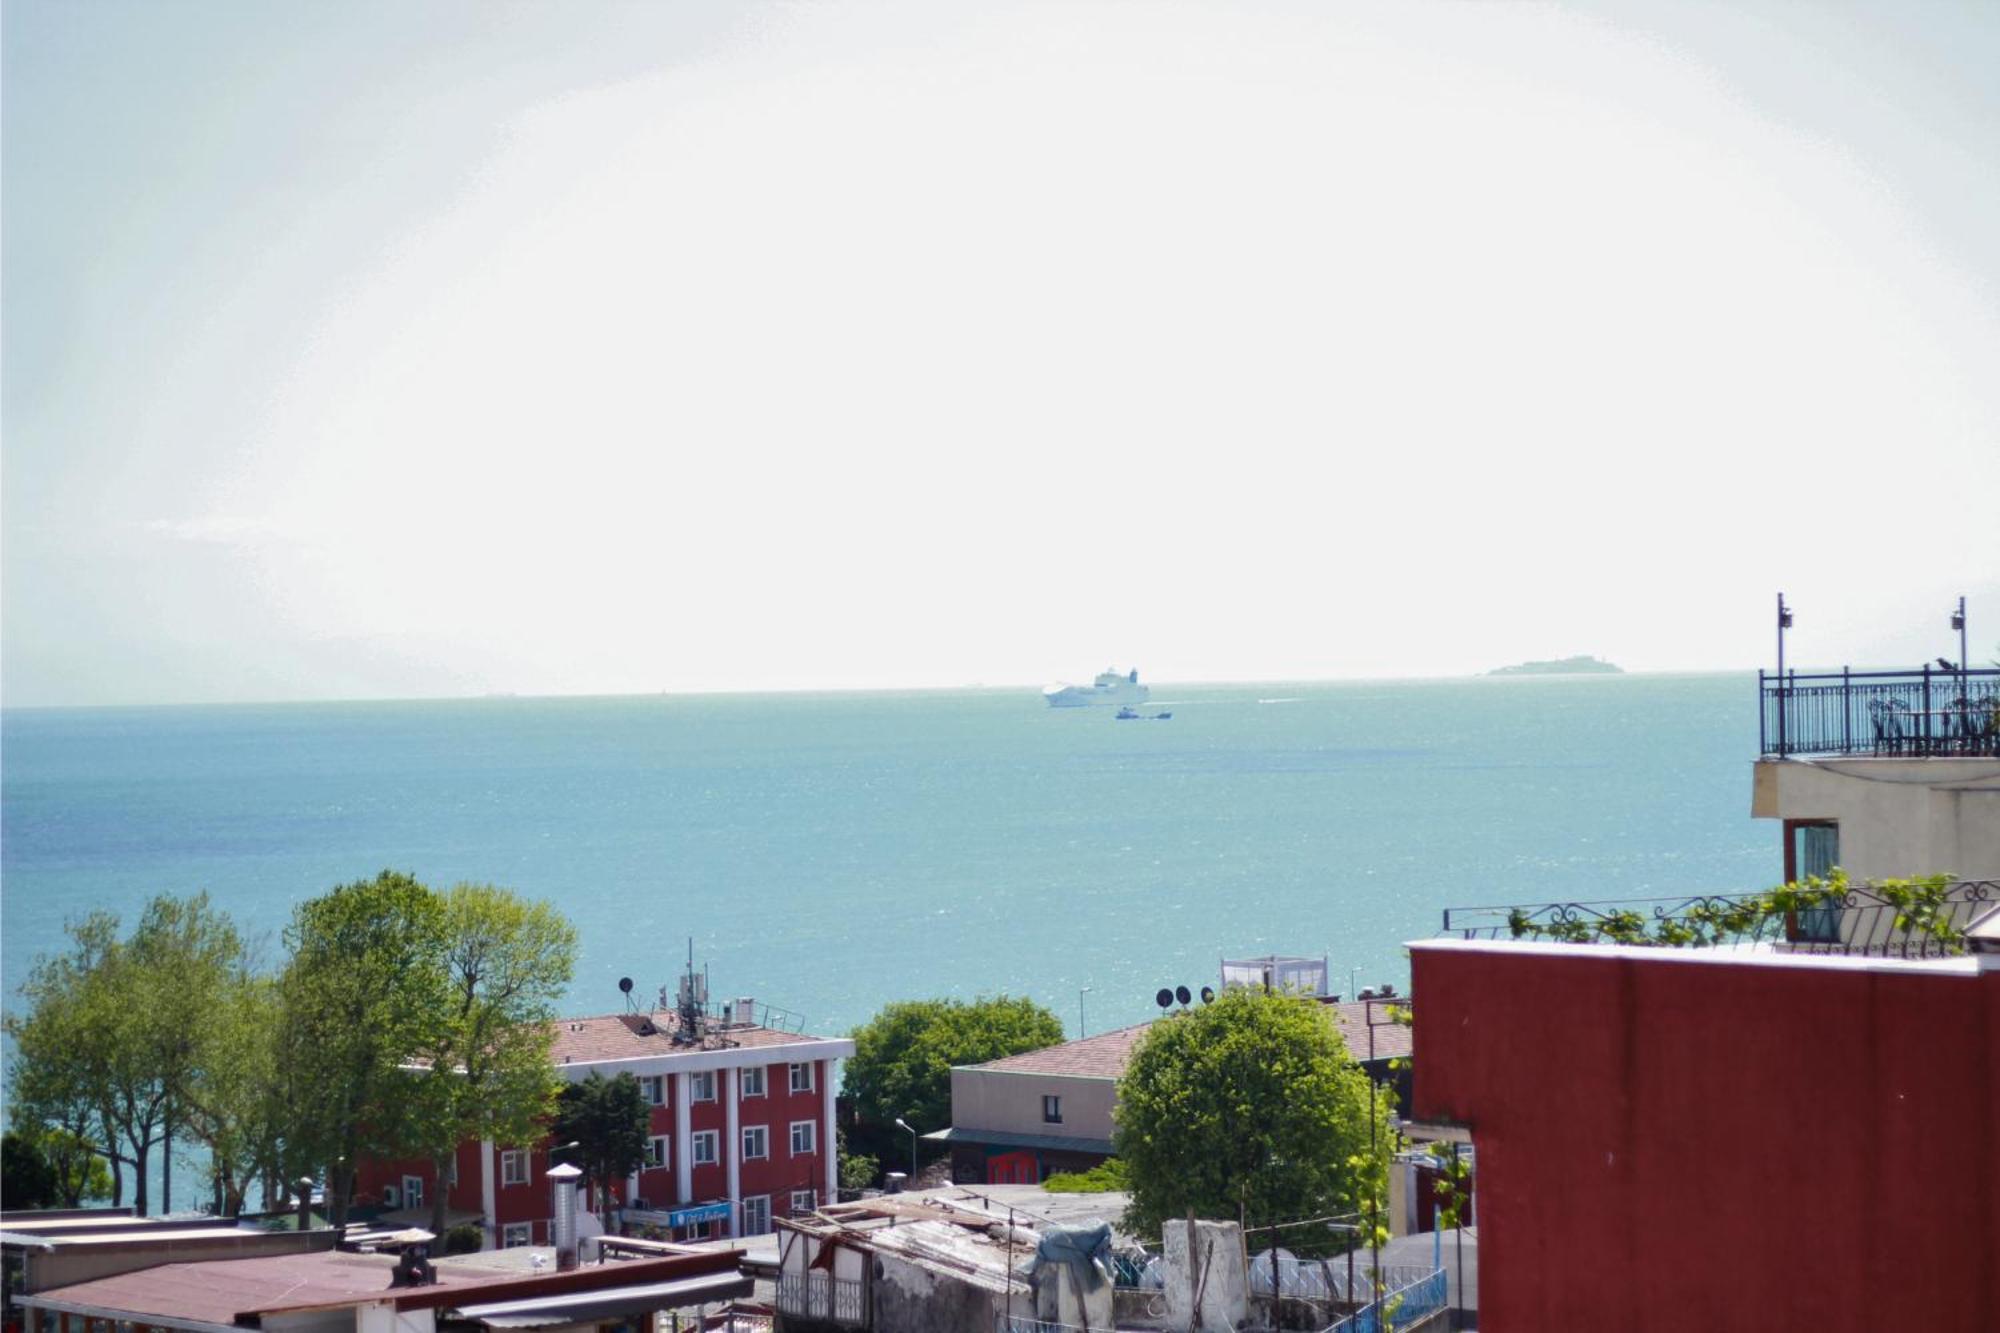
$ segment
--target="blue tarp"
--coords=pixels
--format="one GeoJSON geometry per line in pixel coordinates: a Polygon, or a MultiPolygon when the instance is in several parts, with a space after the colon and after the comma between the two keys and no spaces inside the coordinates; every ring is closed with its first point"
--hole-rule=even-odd
{"type": "Polygon", "coordinates": [[[1035,1252],[1024,1267],[1024,1272],[1031,1277],[1046,1263],[1062,1263],[1070,1265],[1083,1290],[1093,1291],[1112,1278],[1111,1227],[1106,1221],[1076,1226],[1043,1228],[1035,1252]]]}

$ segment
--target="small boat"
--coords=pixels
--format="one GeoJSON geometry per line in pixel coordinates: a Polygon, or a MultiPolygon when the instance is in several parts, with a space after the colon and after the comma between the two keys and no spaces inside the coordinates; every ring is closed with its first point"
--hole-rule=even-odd
{"type": "Polygon", "coordinates": [[[1115,720],[1129,720],[1140,719],[1141,715],[1128,705],[1120,708],[1115,715],[1115,720]]]}
{"type": "Polygon", "coordinates": [[[1162,711],[1149,715],[1142,714],[1127,706],[1122,708],[1114,715],[1116,720],[1166,720],[1172,717],[1171,711],[1162,711]]]}

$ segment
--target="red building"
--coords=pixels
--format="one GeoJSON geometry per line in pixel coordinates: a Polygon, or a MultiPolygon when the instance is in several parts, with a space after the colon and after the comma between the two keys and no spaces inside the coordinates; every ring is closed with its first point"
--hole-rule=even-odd
{"type": "Polygon", "coordinates": [[[2000,1145],[2000,971],[1971,958],[1842,957],[1765,945],[1695,949],[1458,939],[1414,942],[1415,1118],[1468,1129],[1478,1160],[1481,1328],[1508,1330],[1963,1330],[2000,1328],[2000,1145]]]}
{"type": "MultiPolygon", "coordinates": [[[[551,1056],[567,1081],[581,1081],[592,1073],[634,1075],[653,1107],[647,1165],[613,1187],[627,1220],[665,1227],[679,1240],[770,1231],[772,1218],[805,1213],[836,1196],[838,1177],[835,1101],[837,1061],[854,1053],[852,1040],[814,1037],[742,1020],[685,1024],[678,1012],[650,1012],[560,1020],[551,1056]]],[[[552,1204],[547,1143],[512,1145],[489,1142],[463,1143],[446,1181],[448,1209],[454,1221],[478,1218],[491,1248],[550,1243],[552,1204]]],[[[400,1211],[425,1210],[439,1185],[429,1162],[366,1162],[357,1173],[356,1202],[400,1211]]],[[[729,1011],[748,1015],[755,1006],[740,1000],[729,1011]]]]}

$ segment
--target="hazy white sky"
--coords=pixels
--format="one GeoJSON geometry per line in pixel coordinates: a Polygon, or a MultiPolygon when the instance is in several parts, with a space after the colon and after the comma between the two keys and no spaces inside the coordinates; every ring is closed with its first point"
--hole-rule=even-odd
{"type": "Polygon", "coordinates": [[[2000,6],[1989,4],[813,4],[7,4],[4,14],[4,691],[7,704],[1031,682],[1132,662],[1159,680],[1463,673],[1522,658],[1592,651],[1641,670],[1745,666],[1769,658],[1772,593],[1792,595],[1801,662],[1912,662],[1950,651],[1949,603],[1970,593],[1977,653],[2000,654],[2000,6]]]}

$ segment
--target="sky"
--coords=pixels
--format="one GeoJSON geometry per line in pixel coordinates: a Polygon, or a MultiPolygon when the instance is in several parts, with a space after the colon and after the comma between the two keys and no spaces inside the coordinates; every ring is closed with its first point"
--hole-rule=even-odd
{"type": "Polygon", "coordinates": [[[1975,660],[2000,654],[2000,6],[1981,3],[986,3],[69,3],[9,0],[1,14],[0,698],[7,706],[1041,683],[1119,664],[1161,681],[1451,674],[1582,652],[1642,670],[1738,669],[1770,661],[1775,593],[1795,606],[1794,663],[1902,665],[1957,651],[1948,611],[1969,597],[1975,660]]]}

